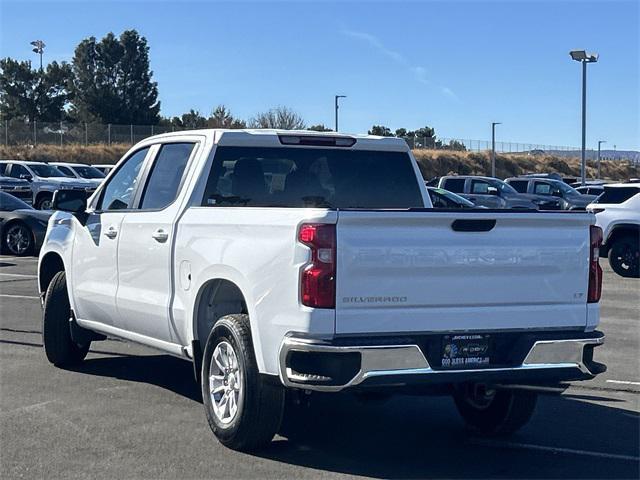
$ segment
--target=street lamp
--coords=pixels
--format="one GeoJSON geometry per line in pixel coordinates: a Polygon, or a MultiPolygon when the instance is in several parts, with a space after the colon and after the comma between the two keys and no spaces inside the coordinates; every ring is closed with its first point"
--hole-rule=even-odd
{"type": "Polygon", "coordinates": [[[342,98],[346,98],[346,96],[344,95],[335,95],[335,132],[338,132],[338,117],[339,103],[339,99],[342,98]]]}
{"type": "Polygon", "coordinates": [[[495,178],[496,176],[495,155],[495,126],[501,124],[501,122],[492,122],[492,140],[491,161],[491,176],[495,178]]]}
{"type": "Polygon", "coordinates": [[[601,170],[600,166],[601,154],[601,144],[606,143],[606,141],[600,140],[598,142],[597,167],[597,178],[600,179],[601,177],[601,170]]]}
{"type": "Polygon", "coordinates": [[[586,180],[586,71],[587,73],[586,67],[588,63],[594,63],[598,61],[598,53],[588,53],[584,50],[575,50],[570,52],[570,56],[574,60],[582,63],[582,137],[581,160],[581,185],[585,186],[586,180]]]}
{"type": "Polygon", "coordinates": [[[40,56],[40,70],[42,70],[43,66],[42,58],[43,56],[44,49],[46,45],[45,44],[42,40],[36,40],[31,42],[30,43],[30,44],[35,47],[31,50],[40,56]]]}

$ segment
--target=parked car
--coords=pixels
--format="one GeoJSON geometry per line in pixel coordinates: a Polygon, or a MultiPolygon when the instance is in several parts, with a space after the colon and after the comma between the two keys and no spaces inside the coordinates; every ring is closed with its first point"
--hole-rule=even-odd
{"type": "Polygon", "coordinates": [[[584,195],[598,196],[604,192],[604,185],[586,185],[582,186],[574,187],[577,192],[584,195]]]}
{"type": "Polygon", "coordinates": [[[12,255],[21,256],[38,253],[42,245],[47,228],[48,221],[53,212],[36,210],[25,202],[5,192],[0,192],[0,228],[1,250],[12,255]]]}
{"type": "Polygon", "coordinates": [[[105,177],[105,173],[94,167],[86,164],[74,163],[52,162],[49,164],[58,168],[66,176],[70,178],[77,178],[91,181],[96,187],[100,184],[105,177]]]}
{"type": "Polygon", "coordinates": [[[537,195],[525,194],[520,194],[510,186],[501,180],[492,177],[472,176],[444,176],[439,179],[438,187],[460,195],[477,205],[493,209],[527,209],[556,210],[560,208],[557,200],[537,195]]]}
{"type": "Polygon", "coordinates": [[[621,276],[639,278],[640,274],[640,183],[622,183],[620,184],[604,185],[604,193],[586,208],[596,214],[596,224],[603,229],[603,244],[600,250],[601,256],[608,257],[612,269],[621,276]]]}
{"type": "Polygon", "coordinates": [[[4,176],[2,169],[3,165],[0,165],[0,192],[4,192],[12,195],[27,203],[31,204],[33,196],[30,183],[27,180],[14,178],[4,176]]]}
{"type": "Polygon", "coordinates": [[[508,178],[505,181],[518,192],[537,195],[541,197],[548,198],[555,197],[560,203],[562,210],[584,210],[588,204],[597,198],[593,195],[581,194],[572,187],[561,180],[551,178],[529,177],[521,177],[508,178]]]}
{"type": "Polygon", "coordinates": [[[426,186],[429,194],[433,208],[442,208],[446,209],[457,208],[476,208],[476,205],[472,202],[461,196],[447,190],[435,187],[426,186]]]}
{"type": "Polygon", "coordinates": [[[526,385],[559,388],[559,382],[591,379],[606,368],[593,360],[593,348],[603,343],[605,335],[597,331],[601,280],[597,251],[601,234],[592,214],[525,211],[434,210],[417,163],[404,139],[274,130],[200,130],[152,136],[134,146],[88,201],[82,191],[57,191],[54,212],[38,264],[38,287],[43,299],[43,344],[48,361],[61,367],[83,361],[92,343],[111,335],[141,343],[193,362],[201,386],[204,410],[212,431],[223,444],[239,450],[256,449],[270,442],[276,432],[294,436],[304,425],[306,392],[375,392],[450,393],[465,422],[486,435],[509,434],[524,425],[533,414],[538,391],[526,385]]]}
{"type": "Polygon", "coordinates": [[[51,207],[51,202],[54,192],[59,189],[75,189],[90,192],[95,191],[96,186],[95,182],[82,179],[74,179],[68,178],[58,169],[54,166],[45,163],[39,162],[12,160],[0,160],[0,166],[3,170],[5,176],[26,180],[30,183],[32,191],[32,203],[35,208],[41,210],[49,210],[51,207]]]}
{"type": "Polygon", "coordinates": [[[99,170],[105,175],[105,176],[116,166],[112,164],[97,164],[92,166],[99,170]]]}

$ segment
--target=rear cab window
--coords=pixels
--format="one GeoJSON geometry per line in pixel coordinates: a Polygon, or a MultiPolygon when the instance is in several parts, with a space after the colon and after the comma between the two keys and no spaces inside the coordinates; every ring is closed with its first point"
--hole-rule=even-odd
{"type": "Polygon", "coordinates": [[[202,202],[203,206],[231,206],[313,208],[346,208],[365,209],[388,208],[421,208],[425,207],[417,176],[408,153],[395,152],[317,148],[241,147],[222,146],[217,148],[202,202]]]}
{"type": "Polygon", "coordinates": [[[449,191],[456,193],[464,193],[465,179],[463,178],[447,178],[443,183],[443,188],[449,191]]]}
{"type": "Polygon", "coordinates": [[[511,180],[507,182],[511,187],[512,187],[519,193],[527,193],[528,185],[529,182],[526,180],[511,180]]]}

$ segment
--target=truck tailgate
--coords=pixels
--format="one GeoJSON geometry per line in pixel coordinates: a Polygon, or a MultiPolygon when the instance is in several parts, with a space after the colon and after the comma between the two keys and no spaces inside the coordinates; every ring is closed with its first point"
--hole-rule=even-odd
{"type": "Polygon", "coordinates": [[[593,215],[585,213],[492,212],[378,211],[339,211],[337,228],[336,334],[367,334],[538,329],[555,328],[582,328],[586,327],[589,251],[589,226],[593,221],[593,215]]]}

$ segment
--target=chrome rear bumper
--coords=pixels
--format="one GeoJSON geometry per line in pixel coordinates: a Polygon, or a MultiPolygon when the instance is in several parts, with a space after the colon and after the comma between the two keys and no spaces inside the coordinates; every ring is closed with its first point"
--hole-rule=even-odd
{"type": "Polygon", "coordinates": [[[514,379],[523,384],[529,378],[544,378],[546,373],[551,378],[559,380],[590,379],[602,371],[591,371],[589,364],[594,365],[589,355],[585,356],[585,346],[595,347],[604,343],[604,334],[599,337],[535,341],[519,366],[495,368],[451,369],[432,369],[418,344],[347,346],[292,336],[285,337],[281,346],[279,360],[281,381],[285,386],[319,391],[334,392],[369,383],[373,383],[379,386],[398,386],[417,383],[453,383],[465,381],[488,381],[499,383],[504,380],[514,379]],[[290,360],[292,352],[312,353],[317,354],[315,358],[334,357],[333,362],[340,362],[339,358],[347,354],[356,354],[359,358],[359,366],[341,380],[310,371],[298,371],[292,367],[290,360]]]}

